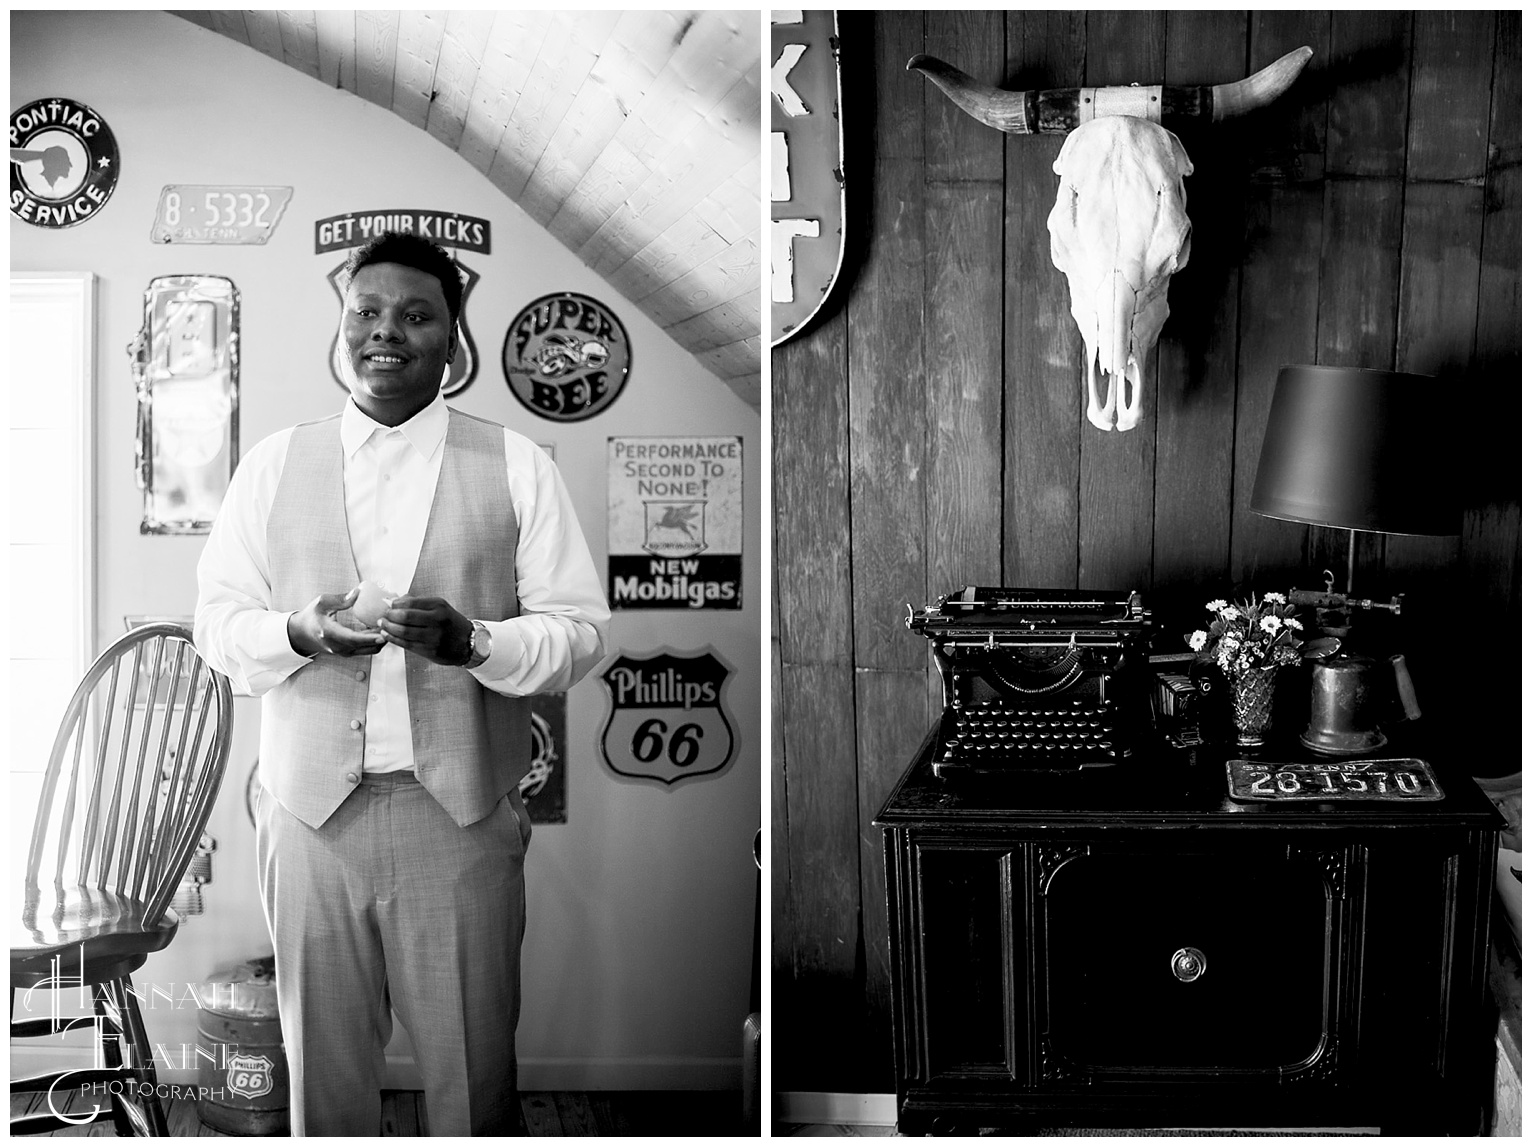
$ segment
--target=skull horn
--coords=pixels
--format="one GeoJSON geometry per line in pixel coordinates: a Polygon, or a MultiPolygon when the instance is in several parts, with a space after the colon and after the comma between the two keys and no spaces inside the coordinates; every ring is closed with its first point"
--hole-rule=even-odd
{"type": "Polygon", "coordinates": [[[961,109],[980,122],[1011,134],[1067,133],[1087,121],[1107,115],[1134,115],[1171,126],[1200,122],[1214,122],[1245,113],[1273,102],[1293,84],[1313,54],[1310,47],[1303,47],[1290,52],[1258,72],[1238,82],[1196,87],[1129,86],[1058,89],[1014,92],[983,84],[963,71],[937,58],[922,54],[911,57],[906,68],[924,74],[961,109]]]}

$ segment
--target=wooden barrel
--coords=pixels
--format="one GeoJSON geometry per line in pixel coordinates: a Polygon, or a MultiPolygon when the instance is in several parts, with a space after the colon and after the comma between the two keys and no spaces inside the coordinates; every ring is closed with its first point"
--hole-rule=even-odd
{"type": "Polygon", "coordinates": [[[278,1011],[272,958],[268,957],[223,969],[195,990],[200,1004],[198,1050],[199,1073],[198,1116],[205,1125],[228,1134],[269,1136],[289,1133],[289,1084],[287,1063],[278,1011]]]}

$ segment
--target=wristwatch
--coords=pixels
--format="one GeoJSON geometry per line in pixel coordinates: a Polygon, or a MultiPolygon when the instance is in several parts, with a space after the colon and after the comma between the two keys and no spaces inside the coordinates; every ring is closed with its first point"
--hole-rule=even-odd
{"type": "Polygon", "coordinates": [[[469,669],[476,668],[484,663],[490,656],[492,648],[492,637],[490,631],[481,621],[473,620],[470,638],[468,656],[462,667],[469,669]]]}

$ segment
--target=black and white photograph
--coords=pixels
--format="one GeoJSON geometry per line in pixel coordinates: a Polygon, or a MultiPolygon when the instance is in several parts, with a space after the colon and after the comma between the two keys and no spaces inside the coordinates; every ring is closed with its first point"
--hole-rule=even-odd
{"type": "Polygon", "coordinates": [[[11,158],[8,589],[21,598],[7,636],[12,882],[12,1122],[15,1134],[296,1135],[758,1135],[762,1105],[750,1032],[758,1033],[762,706],[761,12],[446,10],[17,11],[10,14],[11,158]],[[608,528],[619,498],[635,544],[615,548],[608,528]]]}
{"type": "Polygon", "coordinates": [[[0,719],[10,820],[13,1136],[1375,1138],[1522,1135],[1522,14],[1520,9],[774,9],[739,3],[718,9],[142,10],[96,7],[8,10],[11,172],[0,584],[0,719]]]}
{"type": "MultiPolygon", "coordinates": [[[[840,157],[829,161],[792,94],[773,76],[771,437],[773,458],[771,1067],[775,1134],[1520,1134],[1521,13],[1369,10],[1323,11],[839,11],[840,157]],[[798,178],[831,164],[844,171],[844,236],[832,286],[783,265],[779,226],[811,247],[817,209],[798,178]]],[[[773,58],[811,42],[796,25],[773,25],[773,58]]]]}

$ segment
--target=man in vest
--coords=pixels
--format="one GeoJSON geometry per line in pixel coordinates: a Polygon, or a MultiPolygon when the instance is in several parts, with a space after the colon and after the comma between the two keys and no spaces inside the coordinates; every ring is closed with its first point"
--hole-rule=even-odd
{"type": "Polygon", "coordinates": [[[530,762],[526,695],[568,689],[601,659],[610,611],[561,478],[542,450],[520,434],[447,408],[439,384],[456,351],[462,284],[450,255],[425,239],[388,232],[350,258],[337,354],[352,394],[339,415],[274,434],[249,452],[235,474],[198,566],[197,646],[240,692],[262,697],[257,844],[260,881],[275,950],[279,1005],[292,1082],[293,1133],[377,1135],[391,1008],[410,1034],[425,1087],[428,1127],[433,1134],[507,1133],[520,1126],[514,1042],[520,999],[519,957],[524,925],[523,857],[531,827],[517,787],[530,762]],[[394,594],[374,629],[350,611],[365,580],[394,594]]]}

